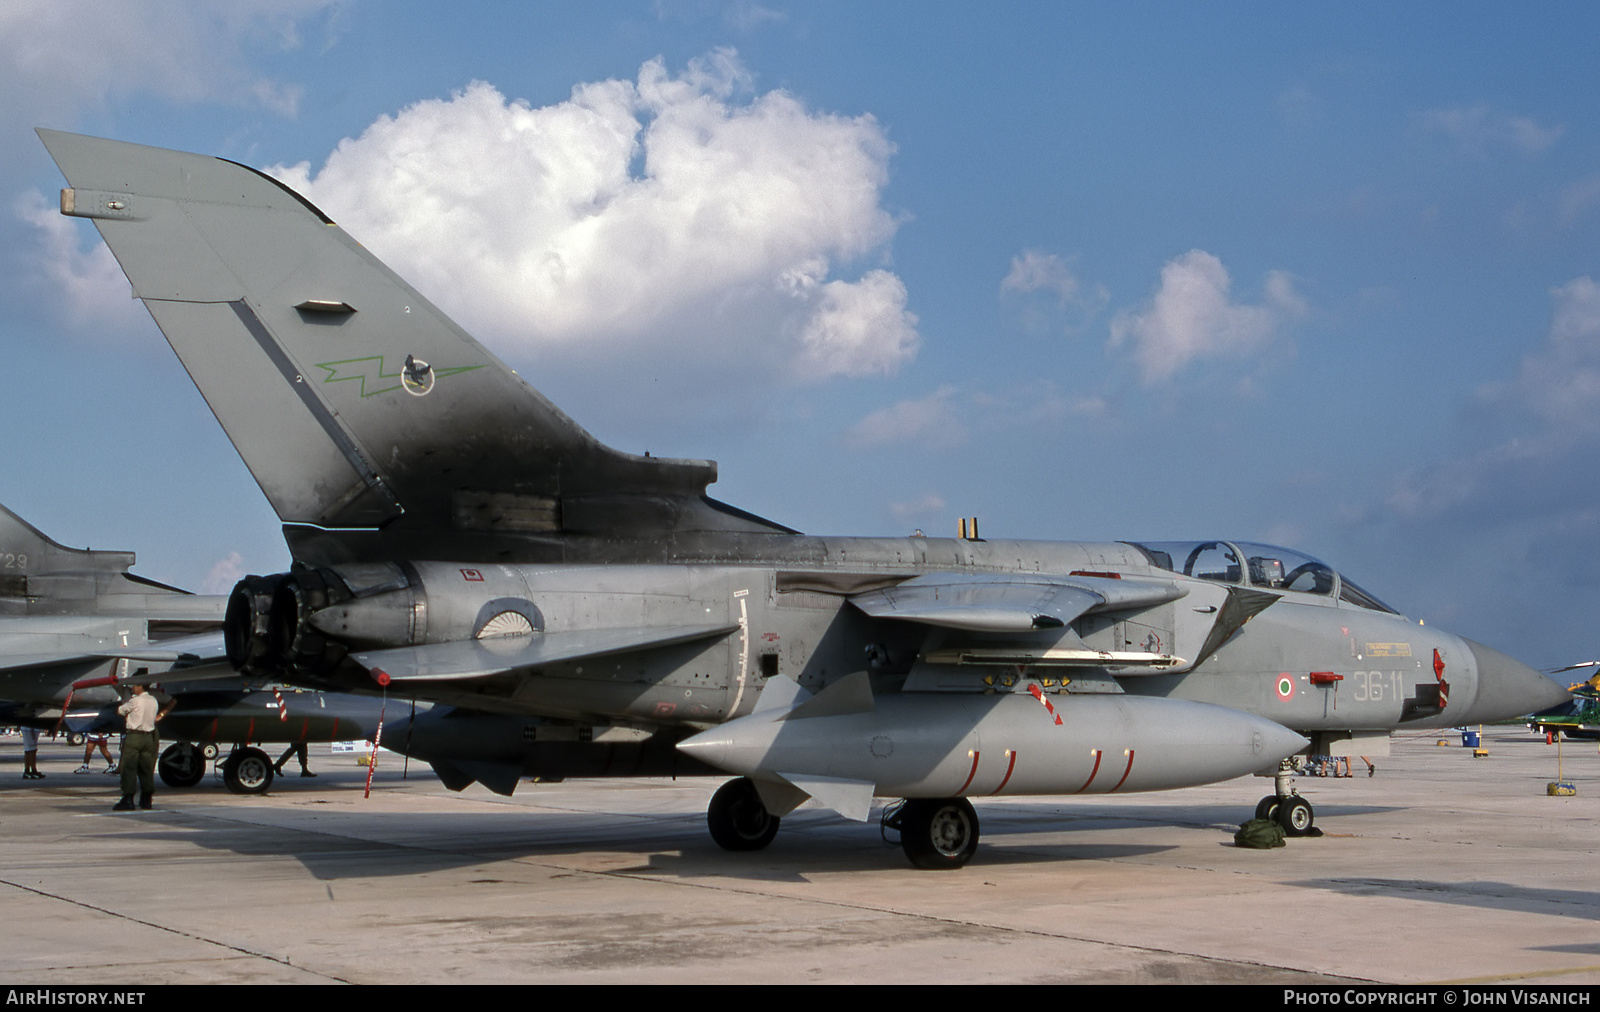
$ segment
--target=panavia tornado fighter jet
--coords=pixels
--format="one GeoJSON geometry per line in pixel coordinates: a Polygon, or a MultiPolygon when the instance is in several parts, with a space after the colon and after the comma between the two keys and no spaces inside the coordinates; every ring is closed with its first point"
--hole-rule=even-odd
{"type": "MultiPolygon", "coordinates": [[[[295,565],[289,573],[244,579],[231,596],[225,627],[230,658],[238,668],[328,689],[376,685],[461,709],[520,719],[539,747],[471,757],[449,743],[475,740],[471,715],[430,717],[431,730],[456,757],[456,783],[474,775],[464,757],[539,776],[727,772],[707,816],[714,839],[733,851],[766,847],[783,816],[810,798],[855,819],[867,819],[874,798],[905,799],[887,817],[916,866],[958,868],[974,855],[980,824],[968,797],[1097,794],[1181,788],[1272,769],[1306,749],[1371,752],[1395,727],[1435,728],[1523,714],[1565,698],[1554,682],[1498,652],[1404,618],[1316,559],[1277,548],[1233,542],[1093,543],[806,536],[708,497],[714,463],[630,455],[600,444],[302,197],[260,172],[220,159],[43,130],[39,133],[68,180],[62,213],[93,220],[282,520],[295,565]]],[[[1261,808],[1296,832],[1309,831],[1314,813],[1283,776],[1261,808]]]]}
{"type": "Polygon", "coordinates": [[[369,696],[289,691],[247,683],[225,663],[221,628],[228,597],[194,595],[132,574],[134,552],[73,549],[56,542],[0,505],[0,721],[77,734],[89,731],[121,732],[125,721],[115,712],[134,681],[156,685],[175,701],[158,730],[166,745],[157,770],[170,787],[191,787],[204,778],[208,758],[216,758],[225,785],[236,794],[264,793],[274,776],[272,759],[253,744],[370,738],[378,729],[382,702],[369,696]]]}
{"type": "MultiPolygon", "coordinates": [[[[55,542],[9,510],[0,505],[0,700],[5,700],[8,719],[42,728],[58,724],[75,680],[111,680],[133,660],[155,672],[221,652],[218,634],[227,599],[195,595],[129,573],[136,559],[133,552],[71,549],[55,542]]],[[[111,690],[79,694],[77,702],[89,708],[119,700],[111,690]]]]}

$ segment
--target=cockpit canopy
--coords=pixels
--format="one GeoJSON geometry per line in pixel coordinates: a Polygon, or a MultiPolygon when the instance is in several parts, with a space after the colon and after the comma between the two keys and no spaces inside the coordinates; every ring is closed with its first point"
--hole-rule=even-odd
{"type": "Polygon", "coordinates": [[[1152,565],[1186,576],[1223,583],[1325,596],[1363,608],[1393,614],[1397,612],[1319,560],[1290,549],[1248,542],[1198,541],[1194,542],[1126,542],[1144,553],[1152,565]]]}

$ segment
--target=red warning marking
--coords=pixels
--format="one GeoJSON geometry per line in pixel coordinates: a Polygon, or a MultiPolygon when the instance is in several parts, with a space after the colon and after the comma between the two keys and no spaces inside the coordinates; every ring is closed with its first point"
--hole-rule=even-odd
{"type": "Polygon", "coordinates": [[[374,667],[370,671],[371,677],[381,686],[387,686],[391,680],[391,676],[379,668],[374,667]]]}
{"type": "Polygon", "coordinates": [[[287,708],[282,695],[278,689],[273,689],[275,700],[278,704],[279,714],[279,718],[281,722],[286,722],[288,718],[287,708]]]}
{"type": "Polygon", "coordinates": [[[372,750],[369,756],[368,769],[364,793],[364,798],[370,798],[371,784],[376,767],[381,738],[382,727],[386,710],[386,700],[380,707],[380,719],[372,740],[372,750]]]}
{"type": "Polygon", "coordinates": [[[977,770],[980,756],[980,752],[975,750],[971,753],[973,759],[971,768],[968,777],[956,794],[958,796],[964,795],[974,778],[977,770]]]}
{"type": "Polygon", "coordinates": [[[1101,750],[1096,749],[1091,751],[1095,758],[1094,765],[1088,778],[1085,782],[1075,793],[1082,793],[1086,791],[1097,775],[1103,754],[1101,750]]]}
{"type": "Polygon", "coordinates": [[[483,582],[484,578],[480,570],[464,568],[460,570],[465,581],[472,582],[483,582]]]}
{"type": "Polygon", "coordinates": [[[1009,781],[1015,768],[1017,753],[1015,750],[1005,750],[1010,759],[1005,776],[998,787],[991,794],[996,795],[1001,793],[1009,781]]]}
{"type": "Polygon", "coordinates": [[[1052,716],[1056,725],[1061,726],[1063,722],[1061,717],[1056,711],[1051,702],[1045,698],[1040,687],[1036,684],[1029,684],[1028,690],[1046,709],[1052,716]]]}
{"type": "Polygon", "coordinates": [[[1131,772],[1134,758],[1134,750],[1128,749],[1128,761],[1124,773],[1117,783],[1112,787],[1108,793],[1113,793],[1122,786],[1131,772]]]}

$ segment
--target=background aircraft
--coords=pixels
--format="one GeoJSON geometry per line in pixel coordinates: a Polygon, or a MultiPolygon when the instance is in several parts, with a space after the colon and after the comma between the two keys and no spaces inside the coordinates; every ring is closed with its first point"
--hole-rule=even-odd
{"type": "Polygon", "coordinates": [[[250,743],[369,739],[377,730],[382,702],[378,698],[247,685],[228,667],[197,665],[222,659],[221,625],[227,598],[192,594],[132,575],[134,552],[71,549],[57,543],[0,505],[0,719],[45,730],[121,732],[124,723],[115,711],[132,680],[156,683],[177,702],[158,730],[168,744],[157,766],[164,782],[173,787],[194,786],[205,776],[207,758],[218,758],[224,782],[234,793],[263,793],[273,780],[272,759],[250,743]]]}
{"type": "MultiPolygon", "coordinates": [[[[1570,739],[1600,740],[1600,672],[1568,686],[1573,698],[1558,705],[1532,714],[1529,721],[1530,727],[1537,732],[1563,734],[1570,739]]],[[[1562,668],[1550,673],[1557,676],[1573,670],[1600,667],[1600,662],[1591,661],[1562,668]]]]}
{"type": "MultiPolygon", "coordinates": [[[[322,686],[403,685],[408,694],[478,710],[535,716],[574,728],[578,743],[619,727],[662,736],[702,763],[742,775],[719,790],[707,815],[714,839],[733,850],[766,846],[781,816],[810,798],[864,820],[874,797],[907,798],[892,816],[909,858],[920,867],[957,868],[972,857],[980,829],[968,796],[1155,790],[1211,782],[1271,767],[1302,749],[1371,752],[1393,727],[1433,728],[1517,715],[1563,698],[1559,686],[1499,652],[1407,620],[1318,560],[1282,548],[1222,541],[1079,543],[806,536],[709,498],[714,463],[625,454],[598,443],[300,196],[267,175],[218,159],[40,130],[68,182],[62,213],[92,219],[283,521],[296,569],[240,582],[224,623],[230,660],[244,672],[322,686]]],[[[1279,775],[1279,789],[1260,806],[1295,832],[1310,831],[1314,814],[1279,775]]]]}

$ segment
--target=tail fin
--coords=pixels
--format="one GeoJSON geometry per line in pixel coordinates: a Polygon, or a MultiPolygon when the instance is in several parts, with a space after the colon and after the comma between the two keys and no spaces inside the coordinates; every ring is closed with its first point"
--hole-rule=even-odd
{"type": "Polygon", "coordinates": [[[703,496],[716,471],[714,462],[638,457],[600,444],[301,196],[260,172],[226,160],[41,129],[39,135],[71,185],[62,194],[62,214],[92,219],[283,522],[327,528],[377,528],[434,536],[451,532],[550,538],[575,533],[618,533],[646,537],[683,529],[783,532],[788,529],[721,507],[703,496]]]}
{"type": "Polygon", "coordinates": [[[0,504],[0,615],[94,614],[111,612],[110,602],[127,601],[131,594],[143,599],[152,594],[186,594],[182,591],[128,574],[135,561],[134,552],[70,549],[53,540],[0,504]]]}

